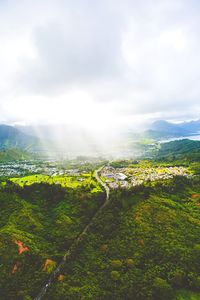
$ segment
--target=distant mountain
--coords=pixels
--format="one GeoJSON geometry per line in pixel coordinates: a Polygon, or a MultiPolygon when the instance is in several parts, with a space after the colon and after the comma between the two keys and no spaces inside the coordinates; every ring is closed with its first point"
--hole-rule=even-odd
{"type": "Polygon", "coordinates": [[[150,130],[156,131],[159,132],[168,133],[172,136],[184,136],[192,134],[194,132],[190,129],[187,129],[181,126],[181,124],[176,124],[168,122],[164,120],[158,120],[160,121],[156,121],[150,126],[150,130]]]}
{"type": "Polygon", "coordinates": [[[179,124],[179,128],[180,127],[184,129],[190,131],[194,133],[200,132],[200,120],[195,121],[185,122],[179,124]]]}
{"type": "Polygon", "coordinates": [[[158,120],[151,124],[151,125],[149,128],[149,129],[157,131],[168,132],[177,134],[181,134],[185,135],[192,134],[200,132],[200,120],[185,122],[179,123],[177,124],[173,123],[163,120],[158,120]]]}
{"type": "Polygon", "coordinates": [[[26,150],[31,150],[36,149],[39,145],[39,139],[35,137],[25,134],[16,128],[12,126],[4,125],[0,125],[0,149],[7,149],[16,148],[26,150]]]}

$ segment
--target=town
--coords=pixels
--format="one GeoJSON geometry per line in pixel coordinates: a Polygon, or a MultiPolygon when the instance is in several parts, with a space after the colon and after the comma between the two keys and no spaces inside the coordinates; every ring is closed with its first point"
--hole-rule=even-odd
{"type": "Polygon", "coordinates": [[[180,167],[175,166],[163,167],[137,167],[133,168],[129,167],[123,168],[115,168],[111,166],[107,166],[102,169],[101,174],[102,179],[106,182],[111,189],[124,188],[130,188],[130,187],[142,184],[145,182],[152,181],[168,179],[172,178],[175,176],[184,176],[188,177],[192,176],[188,169],[186,167],[178,166],[180,167]]]}
{"type": "Polygon", "coordinates": [[[110,189],[115,189],[120,188],[127,189],[144,183],[144,182],[161,180],[173,178],[175,176],[184,176],[188,177],[192,176],[191,173],[187,167],[179,166],[160,166],[142,165],[136,161],[133,162],[134,166],[128,166],[124,167],[122,166],[114,167],[107,162],[97,161],[89,164],[88,160],[78,161],[73,161],[60,162],[51,160],[47,161],[33,160],[26,160],[24,161],[4,163],[0,164],[0,177],[6,177],[10,178],[27,176],[32,175],[46,175],[53,179],[59,177],[71,178],[71,180],[85,181],[83,174],[92,174],[94,170],[98,168],[99,165],[104,165],[100,173],[101,179],[107,184],[110,189]]]}
{"type": "Polygon", "coordinates": [[[4,162],[0,163],[0,177],[16,177],[32,175],[40,174],[54,177],[57,176],[62,176],[66,175],[71,176],[78,176],[83,173],[92,171],[92,170],[96,169],[99,164],[103,164],[105,162],[101,159],[90,161],[90,159],[85,159],[80,158],[78,159],[70,160],[66,160],[62,161],[53,159],[44,160],[38,159],[27,160],[11,162],[4,162]]]}

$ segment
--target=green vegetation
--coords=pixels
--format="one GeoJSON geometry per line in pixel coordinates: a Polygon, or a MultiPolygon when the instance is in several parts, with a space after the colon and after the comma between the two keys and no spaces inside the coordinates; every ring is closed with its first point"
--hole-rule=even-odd
{"type": "Polygon", "coordinates": [[[195,293],[187,290],[180,290],[182,291],[178,291],[176,295],[175,300],[199,300],[200,298],[200,293],[195,292],[197,293],[195,293]]]}
{"type": "Polygon", "coordinates": [[[156,154],[156,158],[157,160],[161,160],[163,159],[168,161],[181,160],[190,161],[188,162],[200,161],[200,141],[195,141],[187,139],[183,139],[183,140],[174,141],[167,143],[165,143],[161,144],[161,146],[159,150],[156,154]]]}
{"type": "Polygon", "coordinates": [[[52,271],[60,261],[65,252],[90,220],[104,200],[104,194],[100,189],[97,183],[92,179],[82,185],[71,187],[63,187],[59,184],[50,184],[46,182],[34,183],[26,185],[24,181],[23,186],[16,185],[10,181],[1,185],[0,192],[0,204],[1,216],[0,223],[1,227],[0,232],[0,291],[1,299],[25,299],[29,296],[33,297],[42,285],[52,271]],[[91,192],[96,188],[95,192],[91,192]]]}
{"type": "Polygon", "coordinates": [[[13,149],[11,148],[12,149],[1,150],[0,153],[0,162],[16,161],[23,160],[31,159],[33,156],[28,152],[14,148],[13,149]]]}
{"type": "MultiPolygon", "coordinates": [[[[110,162],[110,166],[116,168],[123,168],[128,180],[132,177],[138,178],[143,175],[144,179],[140,184],[123,189],[119,187],[110,191],[110,202],[95,218],[81,242],[73,248],[72,252],[44,296],[45,300],[154,300],[196,300],[200,298],[200,176],[199,143],[186,140],[163,144],[153,151],[154,159],[148,160],[126,160],[110,162]],[[178,166],[183,166],[187,171],[188,176],[178,176],[178,166]],[[169,179],[164,175],[168,173],[168,166],[177,171],[169,179]],[[148,179],[149,170],[154,174],[153,180],[148,179]],[[164,174],[161,178],[154,179],[157,174],[164,174]]],[[[0,185],[0,298],[4,300],[26,300],[34,298],[47,281],[64,255],[105,201],[105,192],[94,177],[94,172],[103,162],[96,161],[83,163],[82,158],[78,160],[60,163],[48,162],[48,167],[42,164],[40,169],[49,170],[49,176],[42,173],[21,177],[1,178],[0,185]]],[[[114,179],[102,179],[108,184],[114,179]]]]}
{"type": "Polygon", "coordinates": [[[160,140],[164,138],[167,139],[167,138],[178,137],[180,136],[180,133],[175,132],[173,133],[165,131],[161,131],[149,129],[149,130],[146,131],[142,134],[141,135],[142,138],[150,139],[155,140],[160,140]]]}
{"type": "Polygon", "coordinates": [[[0,149],[10,149],[15,148],[24,150],[37,149],[40,147],[41,147],[41,143],[39,139],[38,138],[33,136],[27,135],[22,132],[15,127],[1,124],[0,127],[0,149]]]}
{"type": "Polygon", "coordinates": [[[98,218],[83,242],[74,252],[70,259],[63,268],[62,273],[65,278],[62,282],[55,282],[45,299],[59,300],[72,299],[133,299],[138,300],[149,299],[180,299],[185,292],[179,290],[185,288],[193,292],[197,300],[200,289],[199,279],[200,269],[199,265],[200,251],[200,178],[196,177],[189,179],[182,177],[177,177],[173,179],[158,182],[154,182],[139,186],[131,190],[116,190],[112,192],[110,204],[98,218]]]}
{"type": "Polygon", "coordinates": [[[79,176],[51,176],[39,174],[16,178],[11,178],[10,180],[15,183],[21,186],[22,187],[31,185],[35,183],[44,183],[52,185],[52,184],[61,185],[62,187],[66,187],[75,189],[78,187],[90,187],[92,193],[93,192],[102,192],[101,186],[97,185],[97,184],[93,176],[92,172],[90,173],[84,173],[79,176]]]}

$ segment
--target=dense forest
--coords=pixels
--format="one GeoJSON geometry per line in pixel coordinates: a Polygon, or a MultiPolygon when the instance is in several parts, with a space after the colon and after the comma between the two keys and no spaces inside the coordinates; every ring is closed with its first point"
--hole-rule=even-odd
{"type": "Polygon", "coordinates": [[[22,187],[16,185],[9,181],[1,183],[0,196],[0,206],[1,214],[0,227],[0,291],[1,299],[28,299],[28,295],[33,296],[37,291],[56,265],[61,259],[65,252],[84,227],[89,221],[104,199],[104,192],[91,193],[91,187],[76,187],[76,189],[63,188],[59,185],[53,184],[40,183],[22,187]]]}
{"type": "MultiPolygon", "coordinates": [[[[200,271],[199,267],[200,249],[200,180],[198,176],[190,179],[179,177],[170,180],[142,185],[129,190],[117,190],[112,192],[110,203],[96,220],[83,241],[74,251],[46,296],[47,299],[175,299],[177,293],[186,293],[181,289],[187,289],[196,293],[200,290],[200,271]]],[[[1,294],[2,299],[32,299],[37,293],[42,285],[59,262],[65,251],[87,223],[104,199],[104,193],[91,194],[89,189],[65,189],[58,185],[38,184],[20,187],[8,181],[2,184],[0,195],[1,211],[2,215],[0,236],[1,294]]]]}
{"type": "Polygon", "coordinates": [[[159,160],[163,159],[165,160],[172,161],[180,159],[181,160],[185,160],[186,162],[190,161],[200,161],[200,141],[195,141],[187,139],[183,139],[183,140],[174,141],[160,144],[160,146],[159,150],[155,153],[154,152],[154,157],[157,161],[159,158],[159,160]]]}
{"type": "Polygon", "coordinates": [[[112,193],[111,203],[99,217],[83,242],[70,259],[63,269],[61,279],[49,291],[45,299],[59,300],[64,299],[141,299],[188,299],[195,295],[196,299],[200,299],[200,269],[199,265],[200,251],[200,178],[189,179],[178,177],[164,182],[152,183],[128,191],[118,190],[112,193]],[[183,290],[188,288],[190,294],[183,290]]]}

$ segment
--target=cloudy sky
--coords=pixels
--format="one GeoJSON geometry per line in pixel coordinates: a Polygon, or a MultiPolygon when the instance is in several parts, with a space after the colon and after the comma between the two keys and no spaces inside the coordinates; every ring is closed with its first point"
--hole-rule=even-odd
{"type": "Polygon", "coordinates": [[[175,121],[200,118],[200,1],[196,0],[103,0],[99,1],[89,0],[19,0],[0,0],[0,122],[9,123],[75,123],[82,126],[98,126],[100,122],[107,126],[111,123],[130,124],[137,122],[164,118],[175,121]]]}

